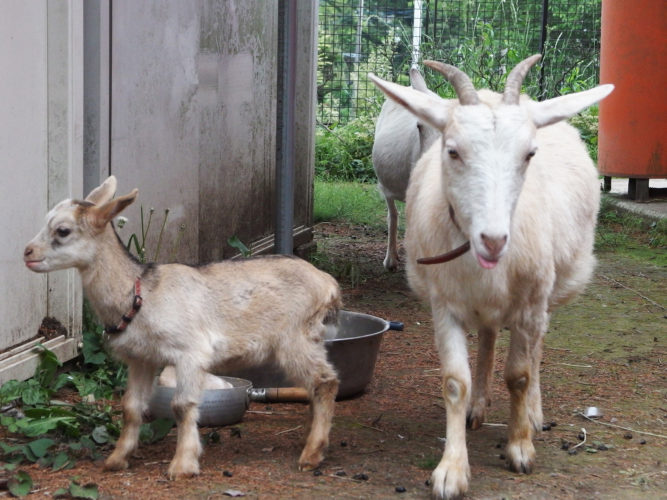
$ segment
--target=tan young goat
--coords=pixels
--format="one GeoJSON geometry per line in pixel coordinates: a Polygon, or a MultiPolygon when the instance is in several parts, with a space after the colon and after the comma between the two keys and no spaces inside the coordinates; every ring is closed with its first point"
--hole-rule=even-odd
{"type": "Polygon", "coordinates": [[[301,259],[283,256],[270,256],[191,267],[177,264],[141,264],[125,249],[114,229],[112,219],[135,200],[138,190],[114,200],[116,180],[112,175],[83,201],[63,200],[47,214],[46,225],[27,246],[24,253],[25,264],[32,271],[43,272],[76,267],[81,275],[84,291],[102,323],[107,325],[106,342],[112,353],[129,366],[128,386],[123,399],[124,425],[115,449],[105,462],[105,469],[116,470],[127,468],[129,455],[137,448],[140,425],[150,397],[156,372],[165,365],[175,366],[177,382],[172,408],[178,424],[177,448],[167,473],[172,478],[198,474],[201,448],[197,427],[198,404],[206,374],[219,368],[232,369],[260,364],[268,359],[275,359],[292,382],[308,389],[311,405],[306,428],[309,435],[299,460],[300,470],[314,469],[321,463],[328,441],[338,384],[337,374],[327,358],[324,342],[324,323],[333,319],[341,303],[340,289],[333,278],[301,259]]]}

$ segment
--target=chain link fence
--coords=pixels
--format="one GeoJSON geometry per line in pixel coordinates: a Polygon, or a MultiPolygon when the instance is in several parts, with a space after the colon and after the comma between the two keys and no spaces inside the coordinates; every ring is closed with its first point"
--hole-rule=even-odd
{"type": "MultiPolygon", "coordinates": [[[[345,123],[356,117],[376,116],[382,99],[366,74],[372,72],[383,78],[405,85],[409,84],[408,72],[412,64],[424,71],[420,61],[426,59],[440,60],[459,67],[471,77],[476,86],[502,90],[507,72],[522,59],[537,52],[543,55],[541,63],[531,71],[523,89],[534,98],[542,99],[589,88],[597,84],[599,72],[600,26],[601,0],[320,0],[318,54],[318,120],[325,125],[345,123]]],[[[451,90],[440,75],[432,74],[429,69],[425,76],[429,87],[444,96],[452,96],[451,90]]]]}

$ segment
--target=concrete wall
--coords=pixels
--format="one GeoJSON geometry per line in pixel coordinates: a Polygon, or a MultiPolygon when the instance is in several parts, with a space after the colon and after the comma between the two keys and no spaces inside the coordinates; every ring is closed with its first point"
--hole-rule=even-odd
{"type": "MultiPolygon", "coordinates": [[[[111,172],[119,178],[119,192],[125,193],[134,187],[140,188],[139,202],[126,212],[131,222],[121,231],[123,239],[140,232],[140,209],[155,209],[146,247],[150,256],[154,256],[164,210],[169,208],[169,217],[158,260],[200,263],[227,258],[237,253],[225,243],[233,235],[259,249],[271,246],[274,226],[276,131],[278,3],[255,0],[233,2],[222,0],[182,0],[169,2],[115,1],[112,12],[111,99],[111,172]]],[[[295,225],[300,236],[310,237],[314,122],[315,19],[317,8],[312,2],[300,2],[299,63],[297,172],[295,225]]]]}
{"type": "Polygon", "coordinates": [[[0,184],[0,210],[2,214],[0,256],[0,383],[10,378],[25,378],[33,373],[38,357],[25,342],[36,337],[44,317],[53,317],[69,333],[60,335],[63,329],[49,332],[54,339],[39,339],[65,360],[75,355],[81,328],[81,293],[79,280],[73,271],[63,271],[47,275],[33,274],[23,265],[22,256],[24,246],[39,230],[48,209],[65,197],[82,196],[82,48],[82,3],[74,1],[45,2],[26,2],[15,0],[0,4],[0,66],[4,70],[0,81],[0,173],[3,180],[0,184]]]}

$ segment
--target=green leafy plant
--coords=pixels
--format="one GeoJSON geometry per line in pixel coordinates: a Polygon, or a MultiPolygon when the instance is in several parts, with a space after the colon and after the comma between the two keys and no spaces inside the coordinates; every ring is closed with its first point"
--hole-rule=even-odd
{"type": "Polygon", "coordinates": [[[252,253],[251,249],[244,244],[239,238],[239,237],[235,235],[227,239],[228,245],[237,250],[244,257],[251,257],[252,253]]]}
{"type": "Polygon", "coordinates": [[[31,489],[32,489],[33,483],[32,479],[28,473],[24,471],[19,471],[11,477],[9,479],[7,482],[7,487],[9,491],[13,496],[18,497],[23,497],[29,494],[31,489]]]}
{"type": "MultiPolygon", "coordinates": [[[[151,207],[148,212],[148,216],[147,221],[145,221],[143,204],[140,209],[141,233],[138,237],[136,233],[131,234],[126,245],[127,249],[131,251],[133,247],[137,258],[143,263],[148,261],[146,246],[147,237],[152,221],[155,209],[151,207]]],[[[155,250],[151,261],[156,261],[160,252],[163,236],[170,210],[168,208],[164,210],[164,214],[155,250]]],[[[127,221],[125,218],[119,218],[118,223],[119,228],[122,228],[127,221]]]]}
{"type": "Polygon", "coordinates": [[[60,488],[52,494],[56,498],[65,497],[96,500],[99,496],[98,486],[92,482],[84,485],[80,485],[77,478],[72,478],[68,487],[69,488],[60,488]]]}
{"type": "Polygon", "coordinates": [[[569,122],[579,130],[582,139],[583,139],[587,146],[589,153],[594,160],[597,160],[598,146],[598,120],[599,106],[595,105],[572,117],[569,122]]]}
{"type": "Polygon", "coordinates": [[[375,182],[376,178],[372,164],[372,149],[374,137],[374,120],[369,118],[358,118],[345,125],[328,127],[320,124],[316,132],[315,171],[317,178],[324,180],[368,182],[375,182]]]}
{"type": "MultiPolygon", "coordinates": [[[[84,333],[83,362],[76,371],[57,373],[61,365],[54,353],[40,345],[40,363],[33,378],[23,381],[10,380],[0,388],[0,404],[13,405],[21,410],[13,415],[6,414],[0,415],[0,423],[9,433],[31,439],[14,445],[0,442],[6,463],[16,465],[26,462],[39,464],[56,470],[72,467],[77,459],[85,456],[95,459],[100,457],[99,448],[113,442],[120,432],[119,414],[108,401],[116,396],[126,377],[125,368],[107,356],[101,342],[101,327],[88,325],[84,333]],[[67,386],[75,387],[81,400],[71,403],[55,399],[56,393],[67,386]]],[[[142,439],[151,442],[162,439],[174,425],[172,420],[156,420],[142,426],[142,439]]],[[[84,324],[90,321],[90,315],[88,311],[84,324]]]]}

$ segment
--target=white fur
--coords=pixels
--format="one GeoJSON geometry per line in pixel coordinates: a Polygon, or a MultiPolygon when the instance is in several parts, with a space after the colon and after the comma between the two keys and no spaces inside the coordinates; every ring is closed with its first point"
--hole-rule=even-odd
{"type": "MultiPolygon", "coordinates": [[[[423,153],[438,137],[438,131],[419,121],[412,113],[390,99],[386,99],[377,118],[372,155],[373,166],[378,180],[378,185],[385,199],[388,211],[387,219],[388,229],[388,238],[386,255],[383,263],[385,268],[392,271],[397,269],[399,260],[397,244],[398,213],[395,201],[404,202],[411,170],[423,153]]],[[[422,92],[429,93],[422,76],[417,69],[411,69],[410,76],[412,87],[422,92]]]]}
{"type": "Polygon", "coordinates": [[[530,473],[536,456],[532,440],[534,430],[541,430],[542,418],[539,373],[543,339],[552,309],[579,293],[590,278],[594,265],[592,250],[599,199],[597,172],[576,130],[565,123],[555,123],[605,97],[612,89],[611,85],[541,103],[522,98],[518,105],[501,102],[501,95],[486,91],[478,92],[479,104],[467,105],[435,98],[374,78],[380,88],[423,120],[440,129],[441,136],[420,159],[412,173],[407,193],[406,268],[411,287],[431,305],[447,413],[447,440],[443,457],[432,475],[434,497],[455,498],[467,492],[470,474],[465,441],[466,414],[473,429],[483,424],[493,366],[496,334],[505,326],[511,329],[510,348],[504,376],[511,396],[508,443],[506,453],[511,470],[530,473]],[[438,255],[461,245],[468,239],[472,250],[455,260],[440,265],[420,265],[415,259],[438,255]],[[466,333],[478,329],[479,349],[474,384],[468,362],[466,333]],[[450,218],[450,206],[460,230],[450,218]]]}
{"type": "Polygon", "coordinates": [[[300,469],[311,469],[319,466],[327,443],[338,385],[337,375],[328,360],[324,342],[325,320],[332,318],[341,304],[340,290],[334,279],[301,259],[275,256],[217,263],[196,267],[175,264],[143,265],[131,257],[119,240],[110,221],[136,199],[137,191],[112,200],[116,187],[116,178],[110,177],[83,202],[65,200],[48,213],[46,225],[26,247],[24,257],[27,267],[38,273],[76,266],[80,273],[85,293],[103,324],[115,327],[132,306],[137,276],[141,278],[142,307],[124,332],[107,334],[107,343],[112,353],[127,364],[129,369],[128,387],[123,398],[124,426],[114,451],[104,464],[106,468],[114,470],[126,468],[130,456],[137,446],[140,425],[150,397],[155,373],[166,364],[173,367],[176,390],[171,404],[178,424],[177,448],[167,474],[173,478],[198,474],[201,449],[197,425],[199,399],[212,371],[258,365],[269,359],[277,361],[292,382],[307,389],[311,400],[311,410],[306,425],[308,437],[299,461],[300,469]]]}

